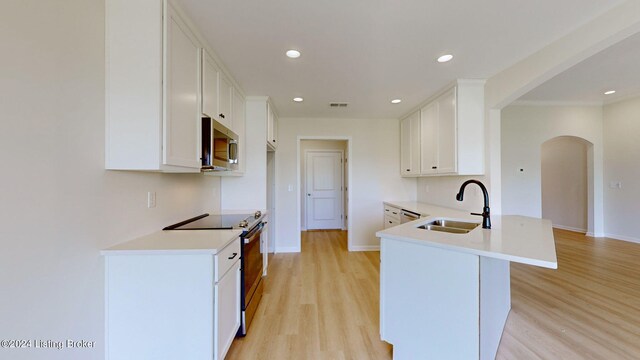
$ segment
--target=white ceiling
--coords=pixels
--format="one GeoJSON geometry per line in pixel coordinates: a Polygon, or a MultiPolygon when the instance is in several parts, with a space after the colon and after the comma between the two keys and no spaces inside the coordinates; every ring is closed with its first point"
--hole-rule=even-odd
{"type": "Polygon", "coordinates": [[[402,1],[366,0],[335,0],[313,1],[288,0],[255,1],[237,0],[179,0],[247,95],[269,95],[281,117],[321,117],[398,118],[456,78],[488,78],[532,53],[617,4],[621,0],[483,0],[406,0],[402,1]],[[296,60],[286,58],[284,54],[289,47],[301,50],[302,56],[296,60]],[[438,64],[434,59],[445,53],[454,53],[454,60],[446,64],[438,64]],[[347,109],[332,109],[327,104],[338,101],[350,103],[347,109]],[[394,98],[403,98],[402,104],[392,105],[389,101],[394,98]],[[304,97],[304,103],[294,103],[291,99],[296,96],[304,97]]]}
{"type": "Polygon", "coordinates": [[[519,100],[530,102],[547,102],[589,104],[599,104],[613,102],[627,97],[640,95],[640,34],[636,34],[608,48],[576,65],[546,82],[523,96],[519,100]],[[612,89],[617,91],[612,95],[604,95],[604,92],[612,89]]]}

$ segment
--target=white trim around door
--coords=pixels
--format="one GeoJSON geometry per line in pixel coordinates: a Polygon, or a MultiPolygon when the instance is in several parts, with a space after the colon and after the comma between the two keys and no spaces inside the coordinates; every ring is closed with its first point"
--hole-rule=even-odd
{"type": "MultiPolygon", "coordinates": [[[[352,186],[351,181],[353,170],[353,161],[351,161],[353,152],[352,147],[352,136],[298,136],[296,144],[296,167],[297,185],[301,185],[301,140],[342,140],[347,142],[347,155],[348,159],[346,169],[346,173],[350,180],[345,193],[346,198],[350,200],[347,203],[347,213],[345,214],[347,218],[347,239],[348,243],[347,245],[348,251],[357,251],[352,244],[353,240],[352,239],[353,234],[352,227],[352,186]]],[[[301,191],[296,191],[297,200],[295,217],[297,222],[297,248],[299,252],[301,249],[301,233],[302,229],[301,222],[301,191]]]]}

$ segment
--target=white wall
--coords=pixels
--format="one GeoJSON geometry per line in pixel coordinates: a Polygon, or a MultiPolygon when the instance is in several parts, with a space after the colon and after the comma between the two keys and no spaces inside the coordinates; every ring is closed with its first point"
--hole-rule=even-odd
{"type": "Polygon", "coordinates": [[[104,359],[104,262],[98,251],[104,248],[160,229],[166,225],[219,207],[219,178],[191,175],[104,171],[104,0],[43,1],[39,0],[12,0],[0,2],[0,41],[2,48],[0,59],[0,162],[3,168],[0,178],[0,283],[2,287],[0,299],[0,339],[35,339],[61,341],[68,339],[95,341],[97,348],[84,350],[28,349],[0,349],[1,359],[104,359]],[[157,208],[146,209],[147,191],[157,191],[157,208]]]}
{"type": "Polygon", "coordinates": [[[300,251],[299,207],[298,168],[297,146],[299,138],[307,136],[350,137],[350,197],[351,212],[349,218],[353,249],[357,250],[378,249],[379,242],[374,233],[382,228],[382,200],[414,200],[416,196],[416,179],[404,179],[399,176],[399,121],[394,119],[337,119],[311,118],[280,118],[278,132],[279,146],[276,153],[277,181],[276,195],[277,209],[276,251],[300,251]],[[290,185],[293,191],[287,191],[290,185]]]}
{"type": "MultiPolygon", "coordinates": [[[[482,212],[484,202],[482,190],[476,185],[472,183],[465,188],[464,200],[461,202],[456,200],[456,196],[461,186],[466,180],[475,179],[480,181],[487,186],[488,181],[486,176],[436,176],[432,177],[422,177],[418,179],[417,187],[418,201],[471,212],[482,212]]],[[[491,201],[489,206],[493,209],[491,201]]]]}
{"type": "MultiPolygon", "coordinates": [[[[300,143],[300,173],[301,185],[299,190],[301,198],[301,226],[303,230],[306,229],[306,203],[305,188],[304,184],[306,184],[306,162],[305,151],[312,150],[333,150],[342,151],[345,157],[347,153],[347,142],[343,140],[302,140],[300,143]]],[[[343,179],[346,179],[346,174],[343,173],[343,179]]]]}
{"type": "Polygon", "coordinates": [[[592,202],[589,207],[590,221],[593,227],[588,230],[598,236],[603,236],[603,172],[602,107],[550,106],[516,106],[504,108],[501,115],[502,181],[502,209],[504,214],[516,214],[537,217],[542,217],[541,170],[541,145],[546,141],[559,136],[573,136],[582,138],[592,143],[593,169],[592,187],[593,191],[592,202]]]}
{"type": "Polygon", "coordinates": [[[569,230],[586,232],[588,224],[587,218],[588,200],[588,169],[587,165],[589,142],[573,137],[558,137],[543,143],[541,155],[542,218],[552,220],[554,226],[569,230]]]}
{"type": "Polygon", "coordinates": [[[640,242],[640,222],[637,217],[640,213],[640,97],[629,100],[605,106],[604,111],[604,140],[605,150],[604,154],[605,170],[604,187],[605,209],[605,228],[607,237],[640,242]],[[622,182],[622,188],[611,188],[611,182],[622,182]]]}
{"type": "Polygon", "coordinates": [[[492,212],[502,213],[502,190],[501,133],[501,110],[534,88],[574,65],[610,46],[640,31],[640,2],[633,0],[627,0],[603,14],[591,20],[508,68],[494,75],[487,80],[485,87],[486,149],[486,185],[488,182],[492,204],[492,212]]]}

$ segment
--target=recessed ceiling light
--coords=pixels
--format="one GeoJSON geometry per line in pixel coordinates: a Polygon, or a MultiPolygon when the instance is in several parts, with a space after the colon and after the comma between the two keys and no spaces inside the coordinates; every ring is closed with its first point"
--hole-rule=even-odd
{"type": "Polygon", "coordinates": [[[297,58],[301,56],[301,53],[297,50],[291,49],[286,52],[286,56],[290,58],[297,58]]]}
{"type": "Polygon", "coordinates": [[[444,63],[449,61],[452,60],[453,56],[454,55],[448,54],[444,55],[441,56],[436,60],[440,63],[444,63]]]}
{"type": "Polygon", "coordinates": [[[391,103],[393,104],[397,104],[402,102],[402,100],[400,99],[395,99],[391,100],[391,103]]]}
{"type": "Polygon", "coordinates": [[[610,95],[616,93],[616,91],[614,90],[610,90],[603,93],[606,95],[610,95]]]}
{"type": "Polygon", "coordinates": [[[292,99],[294,100],[292,101],[297,102],[303,102],[304,99],[301,97],[296,97],[292,99]]]}

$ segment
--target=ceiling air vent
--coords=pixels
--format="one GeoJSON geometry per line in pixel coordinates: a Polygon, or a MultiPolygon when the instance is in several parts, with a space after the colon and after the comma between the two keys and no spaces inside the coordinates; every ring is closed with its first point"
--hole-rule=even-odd
{"type": "Polygon", "coordinates": [[[341,103],[336,102],[332,103],[329,103],[330,107],[335,108],[344,108],[348,106],[348,103],[341,103]]]}

